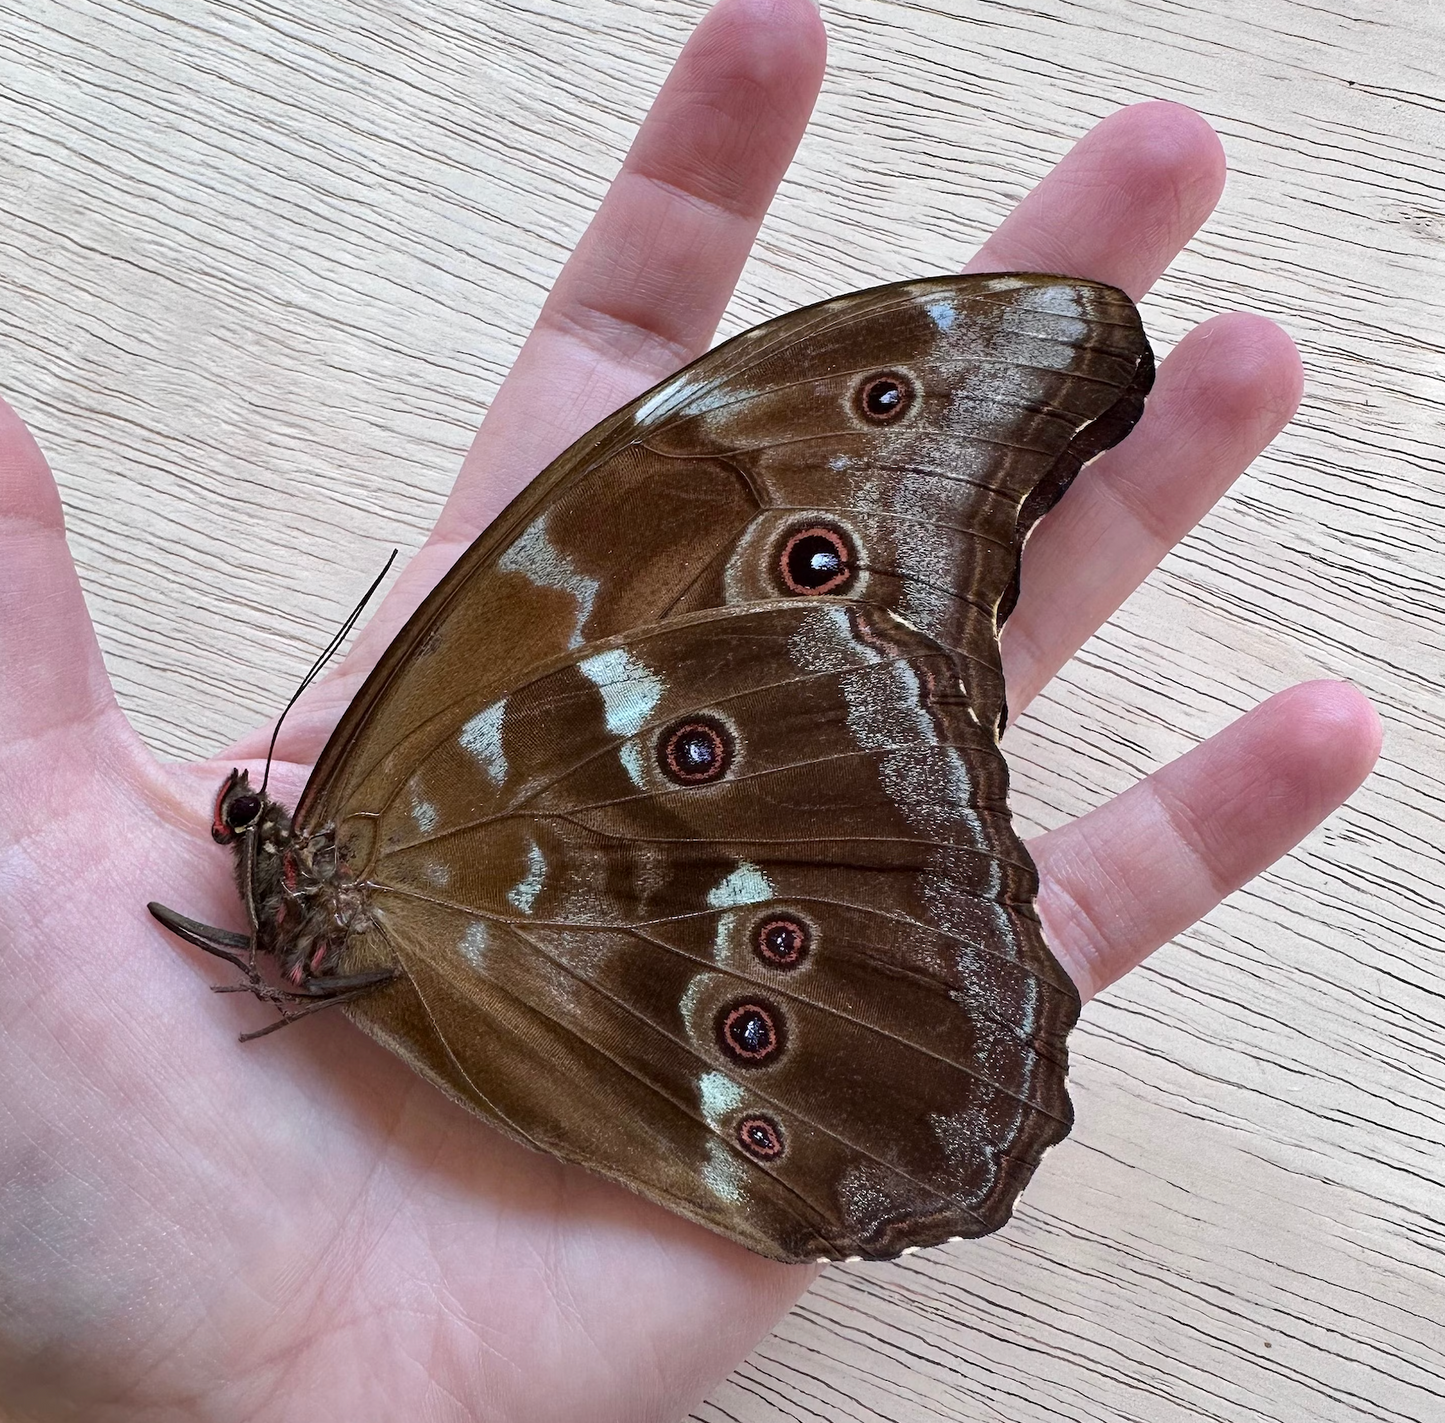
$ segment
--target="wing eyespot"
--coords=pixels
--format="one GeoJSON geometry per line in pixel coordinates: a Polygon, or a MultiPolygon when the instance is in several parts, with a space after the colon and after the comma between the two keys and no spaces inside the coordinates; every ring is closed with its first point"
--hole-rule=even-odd
{"type": "Polygon", "coordinates": [[[736,1135],[738,1144],[745,1154],[757,1160],[767,1162],[776,1160],[784,1154],[785,1142],[781,1128],[769,1116],[755,1115],[744,1118],[737,1124],[736,1135]]]}
{"type": "Polygon", "coordinates": [[[902,420],[914,403],[916,396],[915,382],[904,373],[896,371],[883,371],[865,378],[854,391],[854,404],[857,414],[869,424],[880,425],[894,424],[902,420]]]}
{"type": "Polygon", "coordinates": [[[799,596],[841,595],[855,579],[858,563],[857,550],[847,532],[833,523],[811,522],[792,531],[783,542],[777,557],[777,576],[784,592],[799,596]]]}
{"type": "Polygon", "coordinates": [[[657,753],[660,769],[669,780],[681,785],[698,785],[717,781],[725,775],[735,756],[735,746],[731,732],[721,721],[711,717],[691,717],[664,730],[658,742],[657,753]]]}
{"type": "Polygon", "coordinates": [[[753,948],[756,955],[766,966],[776,969],[791,970],[798,968],[811,953],[813,937],[810,928],[800,920],[789,916],[774,916],[758,924],[753,935],[753,948]]]}
{"type": "Polygon", "coordinates": [[[718,1044],[725,1056],[738,1066],[755,1067],[770,1064],[786,1050],[786,1036],[782,1015],[773,1004],[758,999],[736,1001],[725,1005],[717,1014],[716,1027],[718,1044]]]}

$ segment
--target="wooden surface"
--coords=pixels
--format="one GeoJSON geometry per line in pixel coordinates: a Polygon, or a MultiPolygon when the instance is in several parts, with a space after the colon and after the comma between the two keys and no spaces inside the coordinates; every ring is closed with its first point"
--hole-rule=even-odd
{"type": "MultiPolygon", "coordinates": [[[[1274,690],[1309,676],[1350,677],[1372,695],[1388,723],[1385,759],[1366,789],[1303,848],[1089,1009],[1075,1044],[1076,1134],[1052,1156],[1004,1234],[882,1267],[836,1267],[696,1416],[701,1420],[1399,1420],[1445,1419],[1445,1053],[1445,875],[1439,850],[1445,801],[1445,477],[1440,454],[1445,10],[1404,0],[1039,0],[1029,3],[852,1],[827,7],[833,59],[819,114],[729,315],[726,331],[851,286],[952,268],[1087,126],[1122,103],[1157,95],[1193,103],[1222,131],[1234,173],[1219,213],[1144,308],[1161,349],[1197,320],[1239,306],[1276,316],[1303,348],[1309,392],[1296,424],[1083,654],[1010,741],[1025,822],[1047,826],[1099,802],[1274,690]]],[[[273,711],[394,542],[414,549],[438,507],[476,422],[700,6],[690,0],[151,0],[1,0],[0,384],[39,434],[64,491],[75,550],[123,702],[162,754],[207,752],[273,711]]]]}

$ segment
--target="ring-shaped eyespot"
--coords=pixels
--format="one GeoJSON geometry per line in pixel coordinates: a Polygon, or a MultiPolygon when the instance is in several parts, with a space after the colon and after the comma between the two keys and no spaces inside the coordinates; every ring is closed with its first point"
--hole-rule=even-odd
{"type": "Polygon", "coordinates": [[[745,1154],[759,1161],[772,1161],[782,1156],[785,1150],[785,1142],[781,1129],[775,1121],[764,1115],[753,1115],[742,1119],[737,1125],[736,1134],[738,1144],[745,1154]]]}
{"type": "Polygon", "coordinates": [[[727,727],[713,717],[694,716],[664,730],[658,741],[657,754],[660,768],[668,779],[679,785],[698,785],[718,781],[729,770],[734,754],[733,739],[727,727]]]}
{"type": "Polygon", "coordinates": [[[720,1009],[716,1020],[717,1040],[724,1054],[739,1066],[754,1067],[766,1065],[779,1056],[786,1046],[786,1035],[781,1012],[771,1004],[759,998],[731,1002],[720,1009]]]}
{"type": "Polygon", "coordinates": [[[852,541],[844,530],[834,525],[818,522],[801,526],[789,534],[780,547],[777,559],[777,574],[782,588],[789,594],[805,596],[840,594],[854,581],[858,562],[857,553],[852,541]]]}
{"type": "Polygon", "coordinates": [[[916,386],[909,376],[897,371],[882,371],[865,378],[855,390],[854,404],[857,414],[868,423],[878,425],[894,424],[903,419],[913,404],[916,396],[916,386]]]}
{"type": "Polygon", "coordinates": [[[797,968],[807,959],[812,947],[812,935],[809,927],[800,920],[787,915],[775,915],[759,923],[753,931],[752,942],[754,953],[766,966],[776,969],[789,970],[797,968]]]}

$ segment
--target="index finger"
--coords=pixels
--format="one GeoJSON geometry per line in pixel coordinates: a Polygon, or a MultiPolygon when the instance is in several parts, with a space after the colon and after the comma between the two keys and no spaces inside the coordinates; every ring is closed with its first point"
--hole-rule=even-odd
{"type": "Polygon", "coordinates": [[[447,503],[427,542],[404,570],[342,664],[306,702],[306,717],[326,723],[417,606],[467,546],[540,470],[597,422],[707,349],[766,212],[802,136],[822,81],[827,42],[815,0],[719,0],[684,46],[595,216],[567,262],[472,444],[447,503]]]}
{"type": "Polygon", "coordinates": [[[469,542],[533,476],[583,432],[642,391],[702,354],[709,345],[764,216],[804,131],[822,80],[826,41],[818,11],[812,0],[720,0],[684,46],[597,213],[562,272],[475,442],[433,537],[452,544],[469,542]]]}

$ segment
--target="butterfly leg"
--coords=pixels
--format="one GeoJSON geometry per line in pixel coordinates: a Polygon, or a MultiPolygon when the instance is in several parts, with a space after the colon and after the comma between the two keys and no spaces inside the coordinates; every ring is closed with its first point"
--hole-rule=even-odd
{"type": "Polygon", "coordinates": [[[351,1001],[397,977],[395,970],[386,969],[353,975],[310,979],[295,988],[279,988],[268,985],[255,976],[242,983],[211,986],[214,993],[248,992],[259,1000],[272,1003],[281,1015],[277,1021],[261,1029],[241,1034],[238,1040],[245,1042],[272,1032],[314,1012],[351,1001]]]}
{"type": "Polygon", "coordinates": [[[325,1006],[336,997],[380,986],[398,977],[395,970],[386,969],[354,975],[311,979],[294,988],[275,988],[261,981],[211,986],[214,993],[247,992],[265,1001],[281,1003],[304,1002],[325,1006]]]}
{"type": "Polygon", "coordinates": [[[281,1014],[278,1020],[262,1028],[239,1035],[239,1042],[247,1042],[268,1034],[289,1025],[310,1014],[349,1002],[361,997],[396,975],[388,973],[378,978],[374,975],[360,976],[372,978],[377,980],[349,990],[319,998],[312,998],[299,1008],[277,1005],[281,1014]]]}

